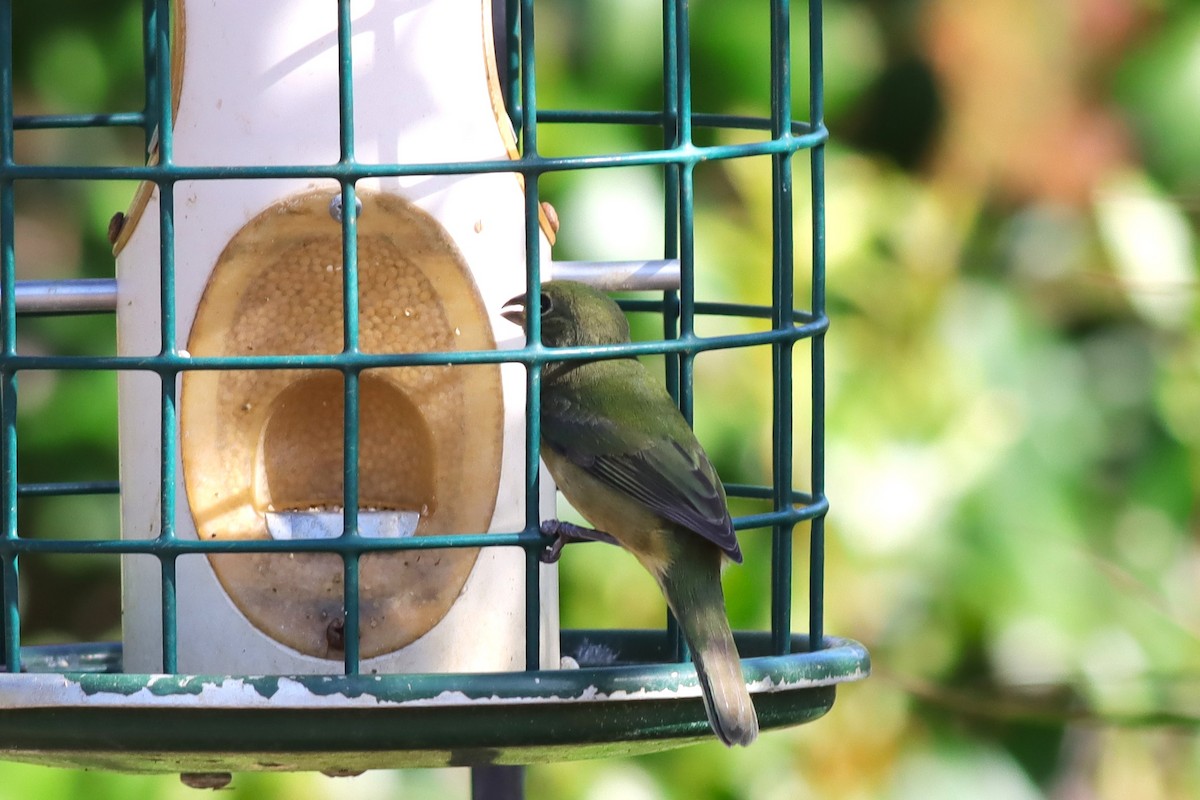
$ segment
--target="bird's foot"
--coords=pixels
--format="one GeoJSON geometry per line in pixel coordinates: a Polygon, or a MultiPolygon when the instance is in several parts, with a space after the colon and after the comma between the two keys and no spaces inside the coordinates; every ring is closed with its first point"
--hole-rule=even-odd
{"type": "Polygon", "coordinates": [[[618,544],[616,539],[608,533],[580,526],[560,520],[544,520],[540,527],[543,535],[556,537],[554,541],[546,547],[541,556],[542,563],[555,563],[560,558],[563,548],[570,543],[593,541],[605,542],[614,545],[618,544]]]}

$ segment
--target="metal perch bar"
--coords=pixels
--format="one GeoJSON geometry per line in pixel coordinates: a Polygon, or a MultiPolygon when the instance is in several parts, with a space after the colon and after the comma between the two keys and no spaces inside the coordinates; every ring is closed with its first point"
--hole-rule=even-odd
{"type": "MultiPolygon", "coordinates": [[[[111,278],[90,279],[29,280],[16,282],[15,301],[17,313],[24,315],[102,313],[115,311],[117,300],[117,281],[111,278]]],[[[678,289],[680,280],[679,261],[671,260],[606,261],[602,262],[573,261],[553,262],[554,277],[578,281],[609,291],[636,290],[663,290],[678,289]]]]}
{"type": "Polygon", "coordinates": [[[62,314],[114,312],[117,304],[117,285],[115,279],[64,279],[60,280],[29,280],[15,282],[15,304],[18,314],[62,314]]]}
{"type": "Polygon", "coordinates": [[[552,265],[553,278],[571,280],[590,285],[606,291],[647,290],[677,290],[680,286],[680,265],[678,259],[665,260],[592,262],[588,261],[555,261],[552,265]]]}

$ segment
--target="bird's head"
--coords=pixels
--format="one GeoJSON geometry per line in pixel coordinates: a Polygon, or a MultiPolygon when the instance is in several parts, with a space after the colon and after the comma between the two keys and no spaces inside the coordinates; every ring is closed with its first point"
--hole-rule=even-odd
{"type": "Polygon", "coordinates": [[[583,284],[571,281],[550,281],[542,285],[539,301],[536,305],[529,303],[526,295],[516,296],[506,303],[501,316],[524,328],[531,309],[535,307],[540,316],[543,344],[554,347],[583,346],[626,343],[630,341],[630,333],[627,319],[617,304],[604,293],[583,284]]]}

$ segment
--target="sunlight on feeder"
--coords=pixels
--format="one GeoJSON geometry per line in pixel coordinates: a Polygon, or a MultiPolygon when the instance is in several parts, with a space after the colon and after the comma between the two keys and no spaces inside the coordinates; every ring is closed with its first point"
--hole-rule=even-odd
{"type": "MultiPolygon", "coordinates": [[[[273,540],[325,539],[337,538],[343,534],[345,517],[341,510],[329,511],[314,508],[302,511],[278,512],[269,511],[265,514],[267,530],[273,540]]],[[[391,512],[367,509],[358,511],[358,534],[367,538],[399,538],[412,536],[416,530],[421,517],[420,512],[406,511],[391,512]]]]}

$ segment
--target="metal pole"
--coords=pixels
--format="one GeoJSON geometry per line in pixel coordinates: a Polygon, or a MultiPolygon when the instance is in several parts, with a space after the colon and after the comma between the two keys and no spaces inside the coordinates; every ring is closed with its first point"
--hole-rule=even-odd
{"type": "Polygon", "coordinates": [[[502,766],[490,765],[471,768],[471,800],[524,800],[525,766],[502,766]]]}

